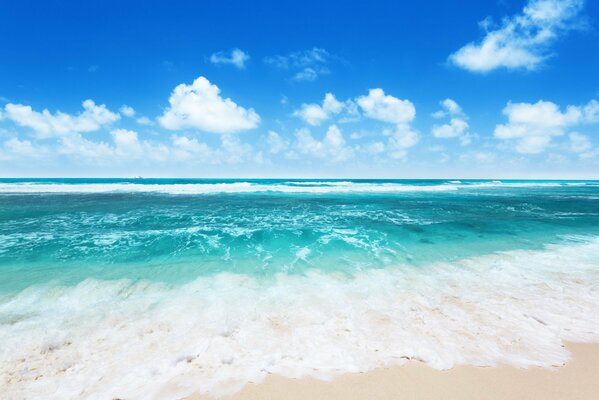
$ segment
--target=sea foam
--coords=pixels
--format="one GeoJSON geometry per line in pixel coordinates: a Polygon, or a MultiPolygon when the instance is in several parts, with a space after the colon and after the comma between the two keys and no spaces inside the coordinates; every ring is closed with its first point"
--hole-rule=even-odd
{"type": "Polygon", "coordinates": [[[488,366],[507,364],[519,367],[563,365],[570,357],[562,341],[599,341],[599,239],[586,239],[536,250],[516,250],[417,267],[401,266],[342,274],[313,270],[301,275],[280,274],[262,279],[237,274],[221,273],[178,286],[153,282],[121,280],[105,281],[88,279],[74,286],[33,286],[0,301],[0,384],[5,399],[99,399],[116,398],[139,399],[177,399],[198,391],[218,396],[236,391],[248,382],[259,382],[269,373],[292,377],[312,376],[327,380],[341,373],[366,371],[379,367],[401,365],[409,359],[421,360],[433,368],[446,369],[459,364],[488,366]]]}
{"type": "Polygon", "coordinates": [[[415,184],[395,182],[326,181],[293,181],[266,183],[238,181],[234,182],[206,183],[142,183],[122,182],[100,183],[28,182],[0,182],[0,193],[155,193],[181,195],[231,193],[262,193],[266,192],[323,194],[330,193],[398,193],[421,192],[448,192],[460,190],[494,189],[538,187],[585,186],[597,186],[592,182],[520,182],[484,181],[474,181],[464,182],[455,180],[441,183],[415,184]]]}

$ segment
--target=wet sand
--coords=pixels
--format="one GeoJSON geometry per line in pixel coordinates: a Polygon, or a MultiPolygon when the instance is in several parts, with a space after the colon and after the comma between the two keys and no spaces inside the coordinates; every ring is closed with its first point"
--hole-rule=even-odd
{"type": "MultiPolygon", "coordinates": [[[[552,368],[534,368],[522,369],[507,366],[491,367],[460,366],[444,371],[435,370],[418,361],[411,361],[402,366],[375,370],[361,374],[344,374],[329,382],[310,378],[292,379],[271,375],[259,384],[250,383],[232,396],[222,397],[228,400],[265,400],[269,399],[292,400],[363,400],[431,399],[456,400],[542,399],[595,400],[599,399],[599,344],[583,344],[569,343],[565,345],[572,354],[572,359],[564,366],[552,368]]],[[[212,397],[198,394],[190,397],[186,400],[206,400],[212,397]]]]}

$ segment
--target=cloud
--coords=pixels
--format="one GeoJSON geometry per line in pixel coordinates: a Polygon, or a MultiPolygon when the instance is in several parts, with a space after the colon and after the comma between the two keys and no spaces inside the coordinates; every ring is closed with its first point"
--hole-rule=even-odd
{"type": "Polygon", "coordinates": [[[36,159],[48,155],[48,149],[44,146],[37,146],[29,140],[21,140],[15,137],[13,137],[5,141],[0,149],[0,160],[27,159],[36,159]]]}
{"type": "Polygon", "coordinates": [[[313,81],[317,79],[318,77],[318,73],[312,68],[307,67],[301,71],[300,71],[293,75],[293,79],[295,80],[302,81],[313,81]]]}
{"type": "Polygon", "coordinates": [[[582,134],[577,132],[573,132],[568,135],[570,143],[570,150],[577,153],[586,153],[592,149],[592,145],[591,141],[588,136],[582,134]]]}
{"type": "Polygon", "coordinates": [[[297,110],[292,114],[297,117],[298,117],[307,123],[314,126],[319,125],[333,115],[338,114],[344,109],[344,103],[338,101],[332,93],[326,93],[322,105],[314,104],[316,103],[306,104],[302,104],[299,110],[297,110]]]}
{"type": "MultiPolygon", "coordinates": [[[[419,133],[410,126],[417,114],[413,103],[408,100],[403,100],[386,94],[382,88],[369,89],[369,94],[340,102],[331,92],[326,94],[321,104],[312,103],[303,105],[292,114],[310,125],[317,126],[336,116],[336,123],[353,122],[361,118],[360,109],[366,117],[392,125],[391,128],[384,128],[382,134],[388,138],[385,143],[379,140],[362,146],[358,146],[354,149],[371,154],[384,154],[394,159],[405,159],[408,149],[419,142],[419,133]]],[[[326,146],[327,141],[331,141],[338,132],[346,151],[344,156],[355,150],[345,146],[345,142],[336,125],[332,125],[322,142],[313,138],[307,129],[301,130],[296,133],[300,149],[299,153],[328,154],[321,149],[330,146],[326,146]]],[[[458,104],[449,104],[454,101],[447,98],[447,108],[453,112],[460,112],[458,104]]],[[[354,140],[362,138],[361,134],[354,132],[349,136],[354,140]]]]}
{"type": "Polygon", "coordinates": [[[419,134],[408,125],[404,124],[400,124],[393,130],[388,130],[383,133],[389,137],[387,144],[387,151],[389,156],[394,159],[405,159],[407,155],[407,149],[408,149],[416,145],[419,141],[419,134]]]}
{"type": "Polygon", "coordinates": [[[374,89],[370,89],[368,95],[359,97],[355,100],[367,117],[381,121],[396,124],[403,124],[410,123],[415,117],[416,112],[413,103],[408,100],[402,100],[390,95],[385,95],[383,89],[378,88],[374,89]]]}
{"type": "Polygon", "coordinates": [[[330,70],[327,66],[334,57],[324,49],[315,47],[311,49],[294,52],[287,55],[281,55],[269,56],[264,58],[265,63],[279,69],[295,71],[291,79],[299,81],[315,81],[320,75],[329,74],[330,70]]]}
{"type": "Polygon", "coordinates": [[[171,141],[172,139],[173,154],[175,159],[180,160],[185,160],[192,159],[206,161],[211,160],[215,160],[214,150],[204,143],[199,142],[196,138],[190,138],[183,136],[172,135],[171,141]]]}
{"type": "Polygon", "coordinates": [[[45,108],[42,112],[34,111],[31,106],[11,103],[5,105],[5,117],[18,125],[32,129],[40,138],[46,138],[62,136],[70,134],[95,131],[118,120],[121,117],[107,109],[105,105],[96,105],[94,101],[88,99],[83,102],[83,111],[76,115],[65,113],[58,111],[53,114],[45,108]]]}
{"type": "MultiPolygon", "coordinates": [[[[133,107],[126,105],[122,105],[119,110],[119,113],[124,116],[129,118],[133,118],[137,115],[136,111],[133,107]]],[[[143,125],[148,126],[153,124],[152,120],[145,116],[140,116],[135,119],[135,122],[139,124],[139,125],[143,125]]]]}
{"type": "Polygon", "coordinates": [[[238,132],[254,128],[260,124],[260,116],[252,109],[246,109],[238,105],[228,98],[222,98],[218,87],[210,83],[206,78],[201,76],[194,81],[191,85],[181,84],[176,87],[169,98],[169,106],[162,116],[158,118],[159,123],[168,130],[197,129],[207,132],[225,134],[238,132]]]}
{"type": "Polygon", "coordinates": [[[599,101],[595,100],[591,100],[588,104],[584,106],[583,110],[583,114],[586,122],[591,123],[595,123],[599,122],[599,101]]]}
{"type": "Polygon", "coordinates": [[[142,145],[139,141],[137,132],[129,130],[123,129],[118,129],[110,132],[116,147],[115,150],[116,154],[120,156],[125,156],[129,158],[138,158],[142,155],[143,151],[142,145]]]}
{"type": "Polygon", "coordinates": [[[135,115],[135,110],[131,107],[127,105],[122,105],[119,110],[120,114],[125,116],[131,118],[135,115]]]}
{"type": "Polygon", "coordinates": [[[143,125],[150,126],[148,125],[153,125],[153,122],[148,118],[144,116],[142,116],[138,118],[137,117],[136,121],[138,124],[143,125]]]}
{"type": "Polygon", "coordinates": [[[269,131],[267,137],[267,143],[269,147],[270,154],[277,154],[281,152],[287,148],[288,142],[281,137],[278,133],[273,131],[269,131]]]}
{"type": "Polygon", "coordinates": [[[320,141],[314,138],[308,129],[304,128],[299,129],[296,133],[296,142],[295,147],[299,153],[313,157],[333,162],[338,162],[346,160],[353,156],[354,152],[352,148],[347,145],[340,129],[335,125],[330,125],[322,141],[320,141]]]}
{"type": "Polygon", "coordinates": [[[468,133],[469,125],[466,121],[467,117],[457,102],[449,98],[448,98],[440,102],[442,109],[432,114],[434,118],[440,118],[449,117],[450,119],[447,123],[440,125],[433,125],[431,132],[434,137],[446,139],[447,138],[459,138],[462,145],[466,145],[471,143],[471,135],[468,133]]]}
{"type": "Polygon", "coordinates": [[[495,154],[491,152],[477,151],[472,151],[459,156],[460,161],[469,163],[484,164],[490,164],[494,162],[496,158],[495,154]]]}
{"type": "Polygon", "coordinates": [[[540,100],[536,103],[510,103],[503,109],[503,113],[508,119],[508,123],[496,125],[494,132],[495,137],[502,140],[516,141],[515,149],[519,152],[526,154],[536,154],[545,150],[550,144],[553,137],[561,136],[570,128],[577,125],[599,122],[595,120],[595,107],[597,102],[593,100],[583,107],[568,105],[565,110],[561,111],[559,106],[552,102],[540,100]]]}
{"type": "Polygon", "coordinates": [[[86,163],[96,163],[109,160],[114,161],[114,151],[109,144],[102,142],[91,141],[78,134],[73,135],[64,136],[59,139],[59,144],[54,150],[57,154],[71,157],[82,161],[86,163]]]}
{"type": "Polygon", "coordinates": [[[245,69],[246,67],[245,63],[250,59],[249,54],[237,48],[233,48],[230,52],[222,52],[213,53],[210,57],[210,61],[212,64],[219,65],[223,64],[226,65],[232,65],[239,69],[245,69]]]}
{"type": "Polygon", "coordinates": [[[539,67],[551,54],[549,50],[551,44],[566,32],[579,26],[578,16],[584,5],[584,0],[529,0],[522,13],[503,19],[501,25],[492,30],[487,30],[491,24],[490,19],[483,20],[480,25],[487,31],[484,38],[478,43],[469,43],[448,57],[451,63],[459,67],[474,72],[485,73],[500,68],[533,70],[539,67]]]}

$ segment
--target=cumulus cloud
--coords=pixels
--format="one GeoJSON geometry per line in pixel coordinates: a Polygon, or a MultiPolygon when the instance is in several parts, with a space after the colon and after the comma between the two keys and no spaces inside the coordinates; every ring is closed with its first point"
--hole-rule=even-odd
{"type": "Polygon", "coordinates": [[[144,116],[142,116],[138,118],[137,117],[136,121],[138,124],[143,125],[150,126],[148,125],[153,125],[153,121],[148,118],[144,116]]]}
{"type": "Polygon", "coordinates": [[[40,112],[34,111],[31,106],[27,105],[9,103],[5,105],[5,117],[18,125],[32,129],[40,138],[58,137],[70,134],[95,131],[118,120],[121,116],[108,110],[104,104],[100,105],[96,105],[94,101],[88,99],[83,102],[83,111],[76,115],[65,113],[58,111],[52,114],[47,108],[40,112]]]}
{"type": "Polygon", "coordinates": [[[568,135],[570,143],[570,150],[577,153],[586,153],[592,149],[592,144],[590,138],[587,136],[577,132],[572,132],[568,135]]]}
{"type": "Polygon", "coordinates": [[[114,142],[115,146],[115,153],[120,156],[125,157],[137,159],[143,154],[143,150],[142,145],[139,140],[137,132],[129,130],[123,129],[118,129],[110,132],[114,142]]]}
{"type": "Polygon", "coordinates": [[[515,148],[518,152],[526,154],[535,154],[544,151],[549,145],[554,137],[563,135],[570,127],[582,124],[597,122],[594,118],[594,107],[597,102],[593,100],[583,107],[568,105],[563,112],[559,106],[552,102],[540,100],[536,103],[510,103],[503,109],[503,113],[508,119],[507,124],[500,124],[495,127],[494,136],[499,139],[515,141],[515,148]]]}
{"type": "Polygon", "coordinates": [[[292,79],[299,81],[314,81],[321,75],[330,73],[328,65],[334,57],[324,49],[315,47],[311,49],[294,52],[287,55],[278,55],[265,57],[263,62],[276,68],[294,71],[292,79]]]}
{"type": "Polygon", "coordinates": [[[133,107],[126,105],[122,105],[119,110],[120,114],[130,118],[134,117],[135,113],[135,111],[133,107]]]}
{"type": "Polygon", "coordinates": [[[489,29],[492,25],[489,18],[480,23],[486,31],[485,37],[478,43],[473,42],[466,45],[450,56],[449,60],[455,65],[470,71],[484,73],[500,68],[533,70],[539,67],[550,55],[550,45],[566,32],[578,26],[577,18],[584,5],[584,0],[529,0],[521,13],[510,17],[505,17],[500,25],[494,29],[489,29]]]}
{"type": "Polygon", "coordinates": [[[434,113],[432,117],[439,118],[449,117],[449,121],[447,123],[440,125],[433,125],[431,132],[434,137],[446,139],[447,138],[459,138],[462,145],[470,144],[471,140],[471,136],[468,132],[469,126],[466,115],[458,104],[452,99],[448,98],[440,102],[442,109],[434,113]]]}
{"type": "Polygon", "coordinates": [[[419,141],[419,134],[408,125],[404,124],[398,124],[394,130],[388,130],[384,132],[389,138],[387,144],[387,151],[390,157],[394,159],[402,159],[406,158],[408,149],[416,145],[419,141]]]}
{"type": "MultiPolygon", "coordinates": [[[[410,126],[416,115],[416,111],[412,102],[408,100],[403,100],[390,95],[386,95],[383,89],[378,88],[374,89],[370,89],[368,95],[356,98],[356,103],[367,117],[376,120],[393,124],[396,126],[392,129],[385,129],[383,134],[389,137],[386,146],[386,151],[389,156],[394,159],[404,159],[407,155],[407,149],[417,144],[419,140],[419,134],[410,126]]],[[[380,150],[381,146],[377,144],[374,148],[380,150]]]]}
{"type": "MultiPolygon", "coordinates": [[[[385,142],[379,140],[368,144],[358,146],[354,149],[350,149],[353,154],[355,149],[371,154],[379,154],[384,153],[389,157],[395,159],[404,159],[408,149],[419,142],[419,134],[411,126],[416,114],[415,108],[412,102],[386,94],[382,88],[369,89],[368,94],[340,102],[331,92],[326,94],[321,104],[312,103],[303,105],[292,114],[310,125],[317,126],[334,117],[337,123],[354,122],[364,116],[374,120],[393,125],[383,129],[382,134],[387,137],[385,142]]],[[[332,125],[323,141],[319,141],[313,138],[308,130],[299,130],[296,136],[303,150],[298,153],[306,153],[306,149],[313,149],[312,153],[326,154],[321,150],[329,140],[330,142],[338,130],[337,125],[332,125]]],[[[349,136],[354,140],[359,139],[363,136],[355,132],[349,136]]],[[[458,112],[448,103],[449,111],[458,112]]],[[[449,98],[447,102],[453,102],[449,98]]]]}
{"type": "Polygon", "coordinates": [[[33,159],[42,157],[48,155],[48,149],[44,146],[37,146],[29,140],[24,140],[14,137],[5,141],[0,149],[0,160],[25,159],[33,159]]]}
{"type": "Polygon", "coordinates": [[[591,100],[588,104],[583,107],[583,113],[585,121],[589,123],[595,123],[599,122],[599,101],[595,100],[591,100]]]}
{"type": "Polygon", "coordinates": [[[341,131],[336,125],[330,125],[322,141],[318,140],[313,137],[308,129],[304,128],[300,129],[296,132],[296,139],[297,141],[295,146],[298,152],[305,155],[334,162],[344,161],[353,156],[354,152],[351,147],[347,146],[341,131]]]}
{"type": "Polygon", "coordinates": [[[209,82],[207,78],[200,76],[191,85],[181,84],[176,87],[169,98],[169,106],[162,116],[157,119],[163,127],[172,130],[191,129],[195,128],[207,132],[225,134],[238,132],[254,128],[260,123],[260,116],[252,109],[246,109],[238,105],[230,99],[221,97],[219,88],[209,82]]]}
{"type": "Polygon", "coordinates": [[[274,131],[269,131],[266,139],[268,144],[270,153],[273,154],[277,154],[281,152],[287,148],[288,142],[284,139],[278,133],[274,131]]]}
{"type": "Polygon", "coordinates": [[[204,143],[200,142],[195,138],[191,138],[184,136],[173,135],[171,138],[172,144],[172,151],[176,160],[186,160],[193,159],[201,161],[215,160],[215,156],[214,151],[211,147],[204,143]]]}
{"type": "Polygon", "coordinates": [[[213,53],[210,57],[210,61],[212,64],[219,65],[223,64],[226,65],[232,65],[239,69],[245,69],[246,67],[245,63],[250,59],[249,54],[237,48],[233,48],[230,52],[222,52],[213,53]]]}
{"type": "MultiPolygon", "coordinates": [[[[127,105],[122,105],[119,110],[119,113],[124,116],[130,118],[134,118],[137,114],[136,110],[132,107],[127,105]]],[[[153,123],[148,117],[144,116],[138,116],[135,120],[138,124],[143,125],[150,126],[148,125],[153,125],[153,123]]]]}
{"type": "Polygon", "coordinates": [[[309,104],[302,104],[299,110],[296,110],[293,115],[300,118],[309,124],[314,126],[319,125],[324,121],[328,119],[334,114],[338,114],[344,109],[344,103],[338,101],[332,93],[326,93],[325,97],[321,105],[313,103],[309,104]]]}
{"type": "Polygon", "coordinates": [[[402,100],[390,95],[386,95],[383,89],[378,88],[374,89],[370,89],[368,95],[359,97],[355,100],[367,117],[381,121],[396,124],[403,124],[410,123],[415,117],[416,112],[413,103],[408,100],[402,100]]]}

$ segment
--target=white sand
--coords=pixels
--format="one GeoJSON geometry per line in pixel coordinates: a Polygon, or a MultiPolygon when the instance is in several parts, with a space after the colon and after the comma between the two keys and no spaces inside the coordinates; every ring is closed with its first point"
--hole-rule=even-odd
{"type": "MultiPolygon", "coordinates": [[[[264,400],[270,399],[293,400],[351,400],[364,399],[373,400],[422,399],[467,400],[542,399],[595,400],[599,399],[599,344],[579,344],[569,343],[566,347],[573,355],[572,360],[564,366],[550,369],[537,367],[525,369],[510,367],[497,367],[485,368],[470,366],[460,366],[444,371],[435,370],[417,361],[410,362],[404,366],[386,369],[381,369],[362,374],[346,374],[330,382],[321,381],[310,378],[302,379],[289,379],[271,375],[263,383],[246,385],[243,390],[225,399],[264,400]]],[[[186,400],[204,400],[210,398],[200,395],[195,395],[186,400]]]]}

